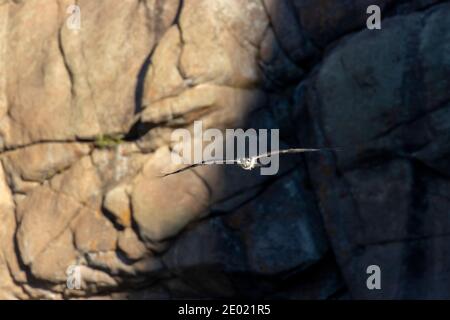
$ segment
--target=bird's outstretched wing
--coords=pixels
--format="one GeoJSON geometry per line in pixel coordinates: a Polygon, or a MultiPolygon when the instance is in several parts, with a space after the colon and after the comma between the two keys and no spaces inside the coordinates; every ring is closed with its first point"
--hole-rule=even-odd
{"type": "Polygon", "coordinates": [[[193,164],[192,164],[180,169],[173,172],[168,173],[161,176],[162,178],[180,173],[197,167],[207,165],[212,165],[231,164],[238,164],[238,160],[232,160],[234,159],[230,160],[210,160],[202,161],[201,163],[193,164]]]}
{"type": "Polygon", "coordinates": [[[256,159],[258,160],[262,158],[265,158],[270,157],[274,155],[285,154],[291,154],[308,153],[313,152],[332,151],[336,151],[340,149],[338,148],[322,148],[318,149],[306,148],[292,148],[290,149],[278,150],[269,152],[255,156],[256,159]]]}
{"type": "Polygon", "coordinates": [[[248,158],[240,159],[225,160],[219,159],[221,160],[210,160],[204,161],[200,163],[189,165],[176,171],[165,174],[161,176],[162,178],[183,172],[197,167],[206,165],[225,164],[237,164],[245,168],[245,164],[244,164],[243,160],[256,160],[251,166],[246,168],[251,170],[257,167],[261,167],[261,164],[256,163],[257,160],[279,154],[293,154],[313,152],[330,151],[336,151],[341,148],[325,148],[315,149],[297,148],[293,148],[289,149],[272,151],[262,154],[248,158]]]}

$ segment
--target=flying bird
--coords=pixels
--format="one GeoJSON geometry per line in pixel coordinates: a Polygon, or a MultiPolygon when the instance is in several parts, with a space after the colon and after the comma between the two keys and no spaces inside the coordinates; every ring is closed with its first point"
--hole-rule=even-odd
{"type": "Polygon", "coordinates": [[[240,159],[222,160],[223,159],[216,160],[206,160],[199,163],[189,165],[176,171],[165,174],[161,177],[165,177],[177,174],[200,166],[211,165],[216,165],[231,164],[240,166],[243,170],[252,170],[259,167],[264,166],[258,161],[261,159],[270,157],[275,155],[288,154],[296,154],[303,153],[316,152],[338,150],[338,148],[329,148],[313,149],[295,148],[290,149],[271,151],[266,153],[254,156],[239,158],[240,159]]]}

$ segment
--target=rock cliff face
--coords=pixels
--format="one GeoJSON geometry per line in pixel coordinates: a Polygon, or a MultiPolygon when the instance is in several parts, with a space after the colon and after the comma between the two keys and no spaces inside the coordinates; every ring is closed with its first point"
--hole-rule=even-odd
{"type": "Polygon", "coordinates": [[[154,299],[232,297],[315,299],[338,298],[450,298],[449,200],[450,195],[450,2],[427,0],[400,1],[386,0],[76,0],[81,12],[80,30],[73,30],[66,25],[72,0],[0,0],[0,299],[109,297],[154,299]],[[279,128],[283,146],[340,146],[339,152],[282,158],[280,174],[266,177],[230,166],[206,166],[161,179],[159,174],[175,169],[170,160],[170,133],[176,128],[190,128],[196,119],[209,128],[279,128]],[[366,8],[374,3],[382,7],[382,30],[366,29],[366,8]],[[382,290],[367,290],[367,266],[375,264],[382,270],[382,290]],[[67,267],[77,265],[82,275],[81,290],[67,289],[67,267]]]}

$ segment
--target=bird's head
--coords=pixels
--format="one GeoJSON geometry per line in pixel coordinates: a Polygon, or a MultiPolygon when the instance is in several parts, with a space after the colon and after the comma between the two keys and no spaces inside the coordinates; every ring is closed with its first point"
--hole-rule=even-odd
{"type": "Polygon", "coordinates": [[[257,159],[255,158],[243,158],[238,160],[238,164],[245,170],[251,170],[255,168],[257,159]]]}

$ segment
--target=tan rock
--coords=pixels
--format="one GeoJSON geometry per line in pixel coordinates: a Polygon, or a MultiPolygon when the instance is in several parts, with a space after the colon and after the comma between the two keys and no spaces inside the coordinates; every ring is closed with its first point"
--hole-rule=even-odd
{"type": "Polygon", "coordinates": [[[116,275],[125,273],[131,275],[136,275],[139,273],[147,273],[159,271],[163,268],[163,266],[160,260],[154,257],[150,256],[145,259],[138,261],[133,264],[127,264],[122,261],[122,258],[119,257],[116,252],[111,251],[107,252],[91,253],[87,254],[87,259],[89,266],[97,268],[108,271],[108,273],[112,275],[116,275]]]}
{"type": "Polygon", "coordinates": [[[114,215],[116,222],[126,228],[131,226],[132,219],[131,215],[130,202],[129,196],[125,186],[120,186],[115,188],[107,193],[104,200],[103,205],[108,211],[114,215]]]}
{"type": "Polygon", "coordinates": [[[178,124],[190,124],[201,117],[204,122],[219,128],[231,128],[238,127],[244,124],[245,120],[249,113],[259,107],[262,107],[266,101],[266,97],[264,93],[258,90],[237,89],[228,87],[205,84],[185,91],[177,97],[164,99],[153,104],[142,112],[142,121],[146,122],[155,123],[171,122],[174,118],[178,124]]]}
{"type": "Polygon", "coordinates": [[[66,229],[61,235],[56,237],[54,240],[50,242],[31,264],[31,272],[36,278],[57,283],[66,283],[67,277],[66,272],[67,268],[75,262],[78,254],[73,245],[72,233],[71,233],[70,229],[66,229]]]}
{"type": "Polygon", "coordinates": [[[0,299],[15,299],[23,296],[22,290],[15,284],[15,280],[25,280],[24,275],[20,271],[19,265],[14,247],[14,234],[16,226],[14,211],[14,204],[11,192],[7,184],[2,166],[0,164],[0,248],[0,299]]]}
{"type": "Polygon", "coordinates": [[[114,288],[118,285],[117,281],[106,272],[99,270],[93,269],[87,266],[83,265],[76,265],[79,269],[80,274],[81,278],[81,290],[71,290],[67,288],[64,291],[64,295],[72,298],[77,296],[81,297],[85,296],[86,292],[95,293],[101,290],[114,288]]]}
{"type": "Polygon", "coordinates": [[[17,241],[22,260],[26,265],[30,265],[53,241],[57,241],[58,237],[68,228],[71,222],[81,210],[82,205],[74,199],[62,194],[58,194],[47,187],[42,187],[34,190],[21,202],[18,205],[16,210],[19,223],[17,234],[17,241]]]}
{"type": "Polygon", "coordinates": [[[160,169],[161,163],[170,163],[170,153],[160,150],[146,165],[141,175],[137,177],[132,192],[132,198],[133,216],[139,227],[141,236],[142,237],[151,241],[160,241],[175,235],[179,232],[190,222],[207,214],[209,197],[208,190],[203,181],[190,171],[187,171],[178,175],[160,178],[161,173],[160,169]]]}
{"type": "Polygon", "coordinates": [[[115,250],[117,241],[117,233],[112,223],[99,211],[94,211],[84,207],[80,212],[79,216],[73,225],[76,248],[82,252],[87,252],[108,251],[115,250]]]}
{"type": "Polygon", "coordinates": [[[6,146],[28,144],[32,142],[48,140],[54,141],[73,140],[80,137],[89,138],[102,133],[127,132],[134,117],[135,99],[138,76],[144,63],[157,41],[174,20],[179,4],[179,0],[161,1],[152,0],[144,1],[119,1],[101,0],[93,2],[88,0],[77,1],[82,14],[80,31],[67,28],[66,21],[69,16],[66,11],[73,1],[59,0],[50,2],[26,1],[19,5],[11,2],[7,6],[8,29],[7,36],[3,37],[1,60],[9,62],[0,66],[0,74],[7,74],[6,83],[0,86],[7,88],[5,100],[7,112],[0,112],[0,133],[6,146]]]}
{"type": "Polygon", "coordinates": [[[166,33],[158,45],[152,57],[152,65],[147,76],[145,85],[144,102],[143,100],[144,105],[148,105],[153,102],[162,98],[180,93],[185,86],[185,82],[180,73],[178,67],[181,51],[181,45],[180,32],[178,26],[172,26],[166,33]]]}
{"type": "Polygon", "coordinates": [[[252,0],[243,2],[239,0],[220,0],[214,1],[204,0],[186,2],[180,20],[180,25],[182,32],[183,49],[180,61],[181,72],[195,84],[208,82],[236,87],[252,87],[259,83],[260,79],[256,58],[258,45],[268,24],[268,20],[261,1],[252,0]]]}
{"type": "MultiPolygon", "coordinates": [[[[33,190],[34,188],[38,187],[42,184],[41,183],[37,181],[26,181],[24,180],[16,173],[10,167],[10,169],[6,171],[9,171],[8,178],[8,184],[10,185],[11,191],[17,194],[27,194],[33,190]]],[[[5,168],[9,167],[8,166],[5,160],[5,168]]]]}
{"type": "Polygon", "coordinates": [[[109,149],[95,149],[92,153],[92,161],[99,176],[104,185],[110,187],[125,182],[134,176],[141,168],[148,156],[142,154],[138,151],[130,152],[131,144],[123,143],[109,149]]]}
{"type": "Polygon", "coordinates": [[[127,257],[132,260],[137,260],[143,257],[148,251],[144,245],[139,239],[135,233],[131,228],[126,228],[125,230],[119,233],[118,241],[118,245],[119,249],[123,251],[127,257]]]}
{"type": "Polygon", "coordinates": [[[0,134],[4,140],[4,144],[10,146],[28,144],[35,141],[52,140],[73,140],[75,136],[75,128],[71,124],[71,115],[72,117],[70,82],[58,45],[59,13],[58,2],[54,1],[42,3],[31,1],[25,1],[19,5],[11,2],[8,6],[8,30],[6,38],[2,39],[4,51],[3,56],[8,63],[4,64],[0,72],[9,75],[6,79],[7,114],[0,123],[0,134]]]}
{"type": "Polygon", "coordinates": [[[54,191],[68,196],[81,203],[88,205],[94,209],[98,208],[101,202],[101,193],[102,183],[96,169],[91,161],[90,157],[86,156],[75,163],[72,167],[61,174],[54,177],[50,182],[50,186],[54,191]]]}
{"type": "Polygon", "coordinates": [[[20,176],[23,180],[32,181],[42,181],[50,178],[69,167],[81,157],[89,153],[90,148],[87,144],[67,143],[44,143],[34,145],[8,153],[6,156],[6,164],[7,168],[20,176]]]}

